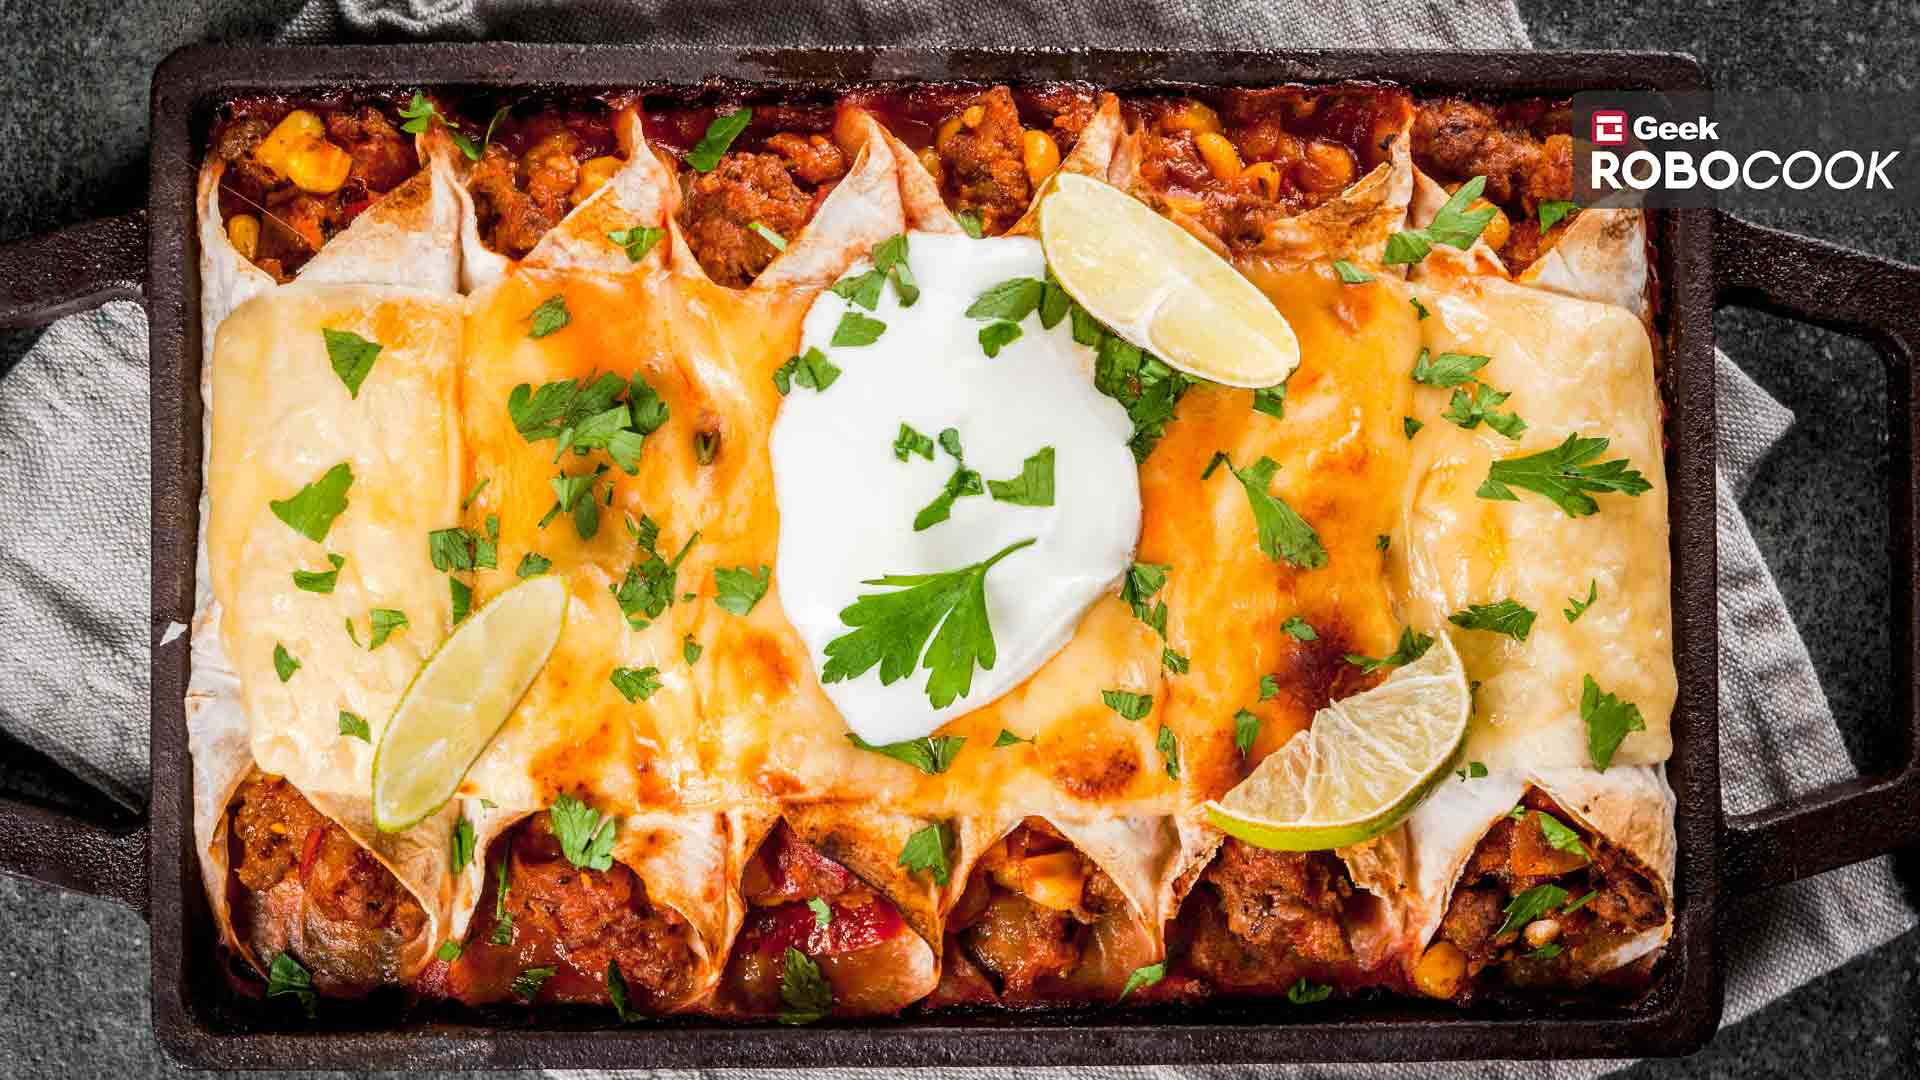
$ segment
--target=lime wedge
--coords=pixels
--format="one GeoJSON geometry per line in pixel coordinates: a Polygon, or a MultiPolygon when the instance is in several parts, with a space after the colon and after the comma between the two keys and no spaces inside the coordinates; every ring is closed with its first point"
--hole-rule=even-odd
{"type": "Polygon", "coordinates": [[[1299,345],[1291,326],[1254,284],[1184,229],[1113,186],[1076,173],[1060,173],[1039,205],[1039,233],[1049,267],[1063,288],[1092,315],[1130,343],[1151,351],[1182,372],[1221,384],[1249,388],[1269,387],[1284,381],[1299,363],[1299,345]]]}
{"type": "Polygon", "coordinates": [[[1406,817],[1444,775],[1464,740],[1471,707],[1470,690],[1458,656],[1443,630],[1423,657],[1396,670],[1376,688],[1333,703],[1317,712],[1309,729],[1297,734],[1222,799],[1206,803],[1208,818],[1226,833],[1261,848],[1294,851],[1326,850],[1356,844],[1384,832],[1406,817]]]}
{"type": "Polygon", "coordinates": [[[379,829],[392,832],[408,828],[435,812],[453,796],[464,776],[497,733],[548,660],[565,625],[568,595],[563,579],[543,575],[501,593],[455,629],[426,660],[404,692],[377,746],[372,773],[373,819],[379,829]]]}

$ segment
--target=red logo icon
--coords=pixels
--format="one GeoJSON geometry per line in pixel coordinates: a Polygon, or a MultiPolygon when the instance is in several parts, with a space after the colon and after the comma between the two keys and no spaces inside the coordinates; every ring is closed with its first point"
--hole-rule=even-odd
{"type": "Polygon", "coordinates": [[[1592,142],[1596,145],[1624,145],[1627,140],[1627,114],[1620,110],[1596,110],[1592,115],[1592,142]]]}

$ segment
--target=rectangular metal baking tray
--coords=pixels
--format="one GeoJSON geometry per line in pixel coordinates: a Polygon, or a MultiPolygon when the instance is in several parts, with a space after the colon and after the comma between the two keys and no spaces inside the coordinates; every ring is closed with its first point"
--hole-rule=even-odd
{"type": "MultiPolygon", "coordinates": [[[[187,667],[185,642],[154,650],[152,664],[153,801],[143,826],[118,829],[0,797],[0,868],[115,898],[144,911],[153,929],[152,1007],[158,1039],[181,1064],[204,1067],[319,1068],[1089,1065],[1673,1055],[1697,1049],[1718,1027],[1722,965],[1714,925],[1721,892],[1761,889],[1879,854],[1920,837],[1920,771],[1914,764],[1913,496],[1911,358],[1920,337],[1920,271],[1701,210],[1654,217],[1668,431],[1676,661],[1680,680],[1670,778],[1679,799],[1675,931],[1654,990],[1636,1004],[1466,1008],[1415,1001],[1340,1001],[1310,1008],[1229,1000],[1149,1011],[1073,1010],[745,1028],[690,1018],[616,1028],[606,1010],[550,1009],[400,1016],[366,1006],[332,1002],[312,1024],[234,994],[225,983],[192,849],[190,779],[182,703],[187,667]],[[1894,475],[1890,484],[1896,658],[1908,754],[1896,774],[1836,786],[1758,813],[1723,820],[1718,769],[1714,474],[1713,313],[1723,303],[1759,307],[1865,336],[1888,358],[1894,475]]],[[[312,48],[190,46],[162,62],[153,83],[148,207],[0,248],[0,326],[31,324],[114,297],[144,297],[151,325],[153,635],[191,617],[202,438],[199,302],[193,199],[195,171],[216,104],[234,94],[444,86],[553,90],[700,85],[720,78],[818,92],[873,80],[1088,81],[1119,90],[1375,79],[1485,98],[1568,94],[1587,89],[1707,90],[1708,78],[1693,58],[1664,53],[1562,52],[807,49],[724,50],[496,43],[312,48]]]]}

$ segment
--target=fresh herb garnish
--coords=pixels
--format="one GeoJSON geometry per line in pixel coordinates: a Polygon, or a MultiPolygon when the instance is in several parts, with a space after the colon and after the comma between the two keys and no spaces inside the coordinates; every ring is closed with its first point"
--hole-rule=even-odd
{"type": "Polygon", "coordinates": [[[495,925],[489,937],[490,943],[500,946],[511,945],[513,938],[513,918],[506,906],[511,890],[510,872],[511,858],[501,858],[496,865],[495,881],[496,901],[494,912],[495,925]]]}
{"type": "Polygon", "coordinates": [[[1317,640],[1318,636],[1315,628],[1299,615],[1292,615],[1282,623],[1281,629],[1296,640],[1305,642],[1317,640]]]}
{"type": "Polygon", "coordinates": [[[1123,1000],[1136,990],[1150,987],[1160,982],[1166,974],[1166,961],[1138,967],[1130,973],[1117,1000],[1123,1000]]]}
{"type": "Polygon", "coordinates": [[[1364,283],[1374,280],[1373,276],[1362,271],[1352,263],[1346,260],[1334,259],[1331,263],[1341,283],[1352,285],[1364,283]]]}
{"type": "Polygon", "coordinates": [[[918,300],[920,293],[907,260],[908,252],[908,239],[905,232],[886,239],[874,248],[872,254],[875,273],[891,279],[902,307],[911,307],[918,300]]]}
{"type": "Polygon", "coordinates": [[[1489,363],[1491,358],[1485,355],[1442,352],[1435,358],[1428,349],[1423,347],[1417,356],[1411,377],[1416,382],[1440,388],[1456,387],[1472,380],[1475,372],[1489,363]]]}
{"type": "Polygon", "coordinates": [[[1166,771],[1169,778],[1178,780],[1180,775],[1180,766],[1177,739],[1174,732],[1163,724],[1157,732],[1156,747],[1163,757],[1166,771]]]}
{"type": "Polygon", "coordinates": [[[352,332],[323,328],[322,333],[330,364],[336,374],[350,391],[350,397],[356,399],[359,390],[382,349],[381,345],[352,332]]]}
{"type": "Polygon", "coordinates": [[[452,872],[457,876],[473,861],[476,845],[476,832],[471,822],[463,815],[456,823],[452,834],[450,851],[452,872]]]}
{"type": "Polygon", "coordinates": [[[1108,689],[1101,692],[1102,702],[1125,720],[1138,721],[1147,715],[1152,709],[1153,697],[1149,694],[1143,694],[1117,689],[1108,689]]]}
{"type": "Polygon", "coordinates": [[[621,666],[613,669],[609,677],[611,683],[629,703],[645,701],[664,685],[659,678],[658,667],[650,666],[638,669],[621,666]]]}
{"type": "Polygon", "coordinates": [[[1277,697],[1279,693],[1279,688],[1277,676],[1273,674],[1267,674],[1260,677],[1258,701],[1264,702],[1277,697]]]}
{"type": "Polygon", "coordinates": [[[763,563],[757,571],[742,566],[730,569],[716,567],[714,574],[716,589],[715,603],[723,610],[738,616],[746,616],[769,589],[771,569],[763,563]]]}
{"type": "Polygon", "coordinates": [[[925,688],[933,708],[944,708],[969,691],[975,665],[990,671],[998,655],[989,622],[984,585],[986,574],[1001,560],[1036,541],[1030,538],[1012,543],[985,560],[949,571],[926,574],[890,575],[868,580],[864,584],[894,587],[898,591],[863,595],[839,614],[851,631],[830,641],[825,648],[828,661],[821,672],[821,682],[830,683],[859,677],[878,664],[883,686],[911,675],[925,653],[924,666],[931,672],[925,688]]]}
{"type": "Polygon", "coordinates": [[[717,115],[709,124],[703,136],[687,154],[685,160],[690,167],[700,172],[711,171],[734,141],[752,122],[752,109],[742,108],[734,112],[717,115]]]}
{"type": "Polygon", "coordinates": [[[1597,898],[1598,892],[1594,890],[1574,900],[1563,909],[1563,914],[1569,914],[1579,909],[1597,898]]]}
{"type": "Polygon", "coordinates": [[[1176,651],[1169,647],[1163,647],[1162,654],[1162,662],[1165,669],[1174,674],[1187,674],[1190,668],[1190,659],[1185,655],[1176,651]]]}
{"type": "Polygon", "coordinates": [[[628,986],[615,958],[610,955],[606,975],[610,1003],[614,1006],[618,1019],[623,1023],[632,1023],[644,1019],[644,1014],[631,1007],[628,986]]]}
{"type": "Polygon", "coordinates": [[[893,446],[894,455],[899,462],[907,462],[912,455],[917,454],[930,462],[934,455],[934,442],[932,438],[921,433],[903,421],[893,446]]]}
{"type": "Polygon", "coordinates": [[[664,228],[646,226],[634,226],[624,230],[614,230],[607,232],[606,236],[612,242],[623,249],[631,262],[639,262],[652,250],[665,235],[664,228]]]}
{"type": "Polygon", "coordinates": [[[528,384],[518,384],[509,395],[508,412],[518,431],[530,443],[552,438],[558,442],[553,460],[557,463],[568,449],[581,456],[594,449],[602,449],[629,475],[636,474],[645,438],[663,426],[671,416],[668,405],[639,372],[629,380],[610,373],[548,383],[535,390],[528,384]]]}
{"type": "Polygon", "coordinates": [[[1287,383],[1283,382],[1270,387],[1255,389],[1253,393],[1252,406],[1253,410],[1276,419],[1283,419],[1287,390],[1287,383]]]}
{"type": "Polygon", "coordinates": [[[438,111],[434,103],[417,90],[408,105],[399,108],[399,114],[406,122],[401,125],[401,130],[413,134],[425,132],[431,123],[437,122],[445,128],[457,148],[470,160],[479,161],[483,152],[470,138],[462,133],[438,111]]]}
{"type": "Polygon", "coordinates": [[[1021,475],[1006,481],[992,480],[987,482],[988,490],[994,500],[1025,506],[1045,507],[1054,505],[1054,478],[1055,448],[1047,445],[1024,460],[1021,475]]]}
{"type": "Polygon", "coordinates": [[[1486,631],[1505,635],[1519,641],[1526,641],[1537,613],[1512,599],[1504,599],[1497,602],[1484,604],[1471,604],[1465,609],[1449,615],[1449,621],[1464,629],[1486,631]]]}
{"type": "Polygon", "coordinates": [[[1432,637],[1423,633],[1417,633],[1410,628],[1403,628],[1395,651],[1384,658],[1374,658],[1352,653],[1346,655],[1347,662],[1357,666],[1367,673],[1372,673],[1383,667],[1408,665],[1424,655],[1434,642],[1432,637]]]}
{"type": "Polygon", "coordinates": [[[781,395],[788,395],[794,385],[823,392],[835,382],[841,373],[841,369],[831,363],[827,356],[816,347],[810,347],[804,353],[791,357],[774,371],[773,380],[781,395]]]}
{"type": "Polygon", "coordinates": [[[1485,176],[1476,176],[1462,184],[1448,199],[1428,226],[1420,229],[1407,229],[1390,235],[1382,262],[1389,265],[1418,263],[1428,255],[1435,244],[1444,244],[1463,250],[1471,247],[1497,211],[1492,205],[1469,211],[1467,207],[1481,196],[1486,184],[1485,176]]]}
{"type": "Polygon", "coordinates": [[[321,594],[331,594],[336,587],[338,574],[345,561],[344,557],[337,554],[329,553],[327,557],[332,569],[325,571],[312,571],[296,570],[292,572],[292,580],[295,587],[301,590],[321,594]]]}
{"type": "Polygon", "coordinates": [[[273,653],[273,663],[276,674],[282,683],[286,683],[301,666],[301,662],[290,654],[281,643],[276,643],[273,653]]]}
{"type": "Polygon", "coordinates": [[[1417,297],[1410,297],[1409,299],[1411,304],[1417,312],[1417,320],[1424,320],[1430,317],[1430,312],[1421,302],[1417,297]]]}
{"type": "Polygon", "coordinates": [[[1514,896],[1504,908],[1505,920],[1496,932],[1494,937],[1500,937],[1518,930],[1542,915],[1565,902],[1568,895],[1565,889],[1553,884],[1543,884],[1528,889],[1514,896]]]}
{"type": "Polygon", "coordinates": [[[646,516],[637,524],[628,518],[628,530],[633,534],[644,557],[630,566],[622,582],[609,588],[631,627],[637,630],[644,629],[671,605],[676,591],[677,570],[701,535],[697,532],[692,534],[671,562],[667,561],[653,549],[659,528],[646,516]]]}
{"type": "Polygon", "coordinates": [[[1288,1001],[1295,1005],[1315,1004],[1326,1000],[1331,996],[1333,989],[1332,985],[1312,983],[1302,977],[1289,987],[1287,994],[1288,1001]]]}
{"type": "Polygon", "coordinates": [[[1002,748],[1019,744],[1033,744],[1036,740],[1031,737],[1019,737],[1006,728],[1002,728],[993,743],[993,748],[1002,748]]]}
{"type": "Polygon", "coordinates": [[[332,467],[318,479],[306,485],[288,500],[270,500],[270,509],[277,518],[302,535],[315,542],[323,542],[333,522],[348,507],[347,493],[354,480],[351,465],[343,462],[332,467]]]}
{"type": "Polygon", "coordinates": [[[834,1004],[832,990],[816,962],[796,947],[790,945],[785,949],[780,995],[782,1008],[776,1017],[781,1024],[804,1025],[820,1020],[830,1013],[834,1004]]]}
{"type": "Polygon", "coordinates": [[[536,552],[528,552],[523,557],[516,569],[516,576],[523,579],[542,574],[548,571],[552,564],[550,560],[536,552]]]}
{"type": "Polygon", "coordinates": [[[787,247],[787,240],[771,228],[760,222],[754,221],[749,224],[749,228],[764,239],[778,252],[784,252],[787,247]]]}
{"type": "Polygon", "coordinates": [[[1244,761],[1249,755],[1258,736],[1261,724],[1259,717],[1249,710],[1242,708],[1234,714],[1235,728],[1234,743],[1244,761]]]}
{"type": "Polygon", "coordinates": [[[1527,423],[1514,412],[1499,412],[1496,408],[1512,396],[1477,381],[1471,388],[1457,388],[1452,393],[1448,409],[1441,414],[1443,418],[1463,429],[1472,429],[1483,421],[1490,428],[1511,440],[1517,440],[1527,429],[1527,423]]]}
{"type": "Polygon", "coordinates": [[[1134,616],[1154,629],[1164,638],[1166,630],[1167,607],[1163,600],[1150,608],[1148,603],[1166,583],[1171,568],[1169,564],[1133,563],[1123,580],[1119,597],[1129,605],[1134,616]]]}
{"type": "Polygon", "coordinates": [[[459,940],[450,938],[441,943],[435,954],[436,958],[442,962],[450,964],[459,959],[464,950],[464,946],[459,940]]]}
{"type": "Polygon", "coordinates": [[[566,327],[570,322],[570,314],[564,295],[555,294],[536,306],[528,317],[530,325],[528,337],[535,339],[544,338],[566,327]]]}
{"type": "Polygon", "coordinates": [[[1569,200],[1542,200],[1538,207],[1538,218],[1541,235],[1547,234],[1556,224],[1568,217],[1576,208],[1575,203],[1569,200]]]}
{"type": "Polygon", "coordinates": [[[1597,579],[1590,579],[1590,586],[1588,596],[1584,601],[1576,597],[1568,597],[1569,608],[1563,609],[1563,614],[1569,623],[1577,621],[1597,599],[1597,579]]]}
{"type": "Polygon", "coordinates": [[[922,531],[949,519],[953,505],[961,497],[983,494],[985,490],[980,474],[966,466],[957,430],[953,428],[946,428],[938,435],[938,444],[956,460],[955,470],[939,494],[916,514],[913,524],[914,532],[922,531]]]}
{"type": "Polygon", "coordinates": [[[703,647],[696,640],[691,633],[686,633],[683,638],[682,652],[684,661],[690,666],[696,663],[704,652],[703,647]]]}
{"type": "Polygon", "coordinates": [[[1591,855],[1582,842],[1577,832],[1552,815],[1536,809],[1533,813],[1536,822],[1548,844],[1553,849],[1591,860],[1591,855]]]}
{"type": "Polygon", "coordinates": [[[292,996],[299,1002],[309,1019],[315,1018],[318,997],[309,973],[289,951],[284,950],[276,955],[270,966],[266,993],[267,997],[292,996]]]}
{"type": "Polygon", "coordinates": [[[556,966],[537,966],[524,969],[512,980],[511,991],[517,997],[526,1002],[533,1001],[546,981],[557,972],[556,966]]]}
{"type": "Polygon", "coordinates": [[[1533,950],[1527,954],[1527,959],[1538,960],[1545,960],[1558,956],[1562,950],[1562,946],[1557,943],[1549,942],[1533,950]]]}
{"type": "Polygon", "coordinates": [[[1603,771],[1609,767],[1619,746],[1631,732],[1647,730],[1639,707],[1601,689],[1590,674],[1584,677],[1580,713],[1587,730],[1589,755],[1594,767],[1603,771]]]}
{"type": "Polygon", "coordinates": [[[887,328],[884,322],[861,314],[857,311],[849,309],[843,313],[830,341],[832,347],[855,347],[869,345],[878,339],[887,328]]]}
{"type": "Polygon", "coordinates": [[[1268,557],[1304,569],[1316,569],[1326,566],[1327,554],[1315,530],[1283,500],[1269,491],[1272,478],[1279,468],[1278,463],[1265,456],[1244,470],[1235,467],[1225,453],[1216,453],[1208,471],[1223,462],[1244,487],[1257,526],[1259,546],[1268,557]]]}
{"type": "Polygon", "coordinates": [[[983,226],[981,217],[976,211],[964,210],[955,215],[957,223],[966,234],[975,239],[983,238],[983,226]]]}
{"type": "Polygon", "coordinates": [[[945,886],[949,882],[950,868],[948,859],[949,833],[946,824],[935,822],[911,834],[900,852],[897,863],[912,873],[926,872],[937,885],[945,886]]]}
{"type": "Polygon", "coordinates": [[[1635,497],[1651,489],[1651,484],[1624,458],[1588,465],[1610,446],[1610,439],[1572,434],[1557,447],[1531,455],[1492,462],[1487,478],[1475,493],[1491,500],[1518,501],[1511,488],[1517,487],[1546,496],[1570,516],[1577,517],[1597,513],[1598,505],[1588,492],[1619,492],[1635,497]]]}
{"type": "Polygon", "coordinates": [[[357,738],[365,742],[371,743],[370,727],[367,721],[356,713],[343,709],[338,711],[338,735],[357,738]]]}
{"type": "Polygon", "coordinates": [[[1468,761],[1463,769],[1455,770],[1455,774],[1463,782],[1469,779],[1485,778],[1488,774],[1488,768],[1480,761],[1468,761]]]}
{"type": "Polygon", "coordinates": [[[1003,321],[996,321],[983,326],[977,334],[977,339],[985,355],[990,358],[995,358],[1004,347],[1019,339],[1023,332],[1019,324],[1003,321]]]}
{"type": "Polygon", "coordinates": [[[890,757],[907,764],[929,775],[937,775],[946,771],[967,739],[959,736],[940,736],[908,740],[886,744],[871,744],[853,732],[848,732],[847,737],[857,748],[890,757]]]}
{"type": "Polygon", "coordinates": [[[833,920],[832,910],[829,904],[822,898],[817,896],[807,900],[807,905],[815,917],[816,926],[823,928],[830,926],[833,920]]]}
{"type": "Polygon", "coordinates": [[[616,828],[613,818],[604,816],[571,794],[560,794],[548,809],[549,823],[567,861],[577,868],[605,871],[612,866],[611,852],[616,828]]]}

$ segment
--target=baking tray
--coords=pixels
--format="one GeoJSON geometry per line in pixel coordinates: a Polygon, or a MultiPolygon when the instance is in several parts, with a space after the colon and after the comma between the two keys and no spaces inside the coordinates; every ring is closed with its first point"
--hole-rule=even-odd
{"type": "MultiPolygon", "coordinates": [[[[152,800],[143,824],[118,828],[0,797],[0,869],[113,898],[144,913],[152,928],[152,1012],[159,1041],[180,1063],[204,1067],[338,1068],[1043,1065],[1154,1064],[1678,1055],[1703,1045],[1720,1021],[1723,967],[1716,916],[1723,895],[1742,895],[1881,854],[1920,839],[1920,767],[1915,766],[1915,463],[1912,359],[1920,340],[1920,270],[1698,209],[1654,215],[1668,436],[1675,655],[1679,678],[1670,779],[1678,796],[1674,935],[1653,990],[1635,1003],[1468,1007],[1417,1001],[1337,1001],[1306,1009],[1223,999],[1198,1006],[1030,1012],[756,1027],[685,1018],[616,1027],[608,1010],[548,1008],[479,1013],[431,1008],[401,1015],[376,1003],[330,1003],[314,1023],[233,993],[223,972],[191,845],[190,778],[182,703],[189,654],[184,640],[152,651],[152,800]],[[1723,815],[1718,768],[1713,316],[1724,305],[1756,307],[1870,340],[1888,363],[1893,647],[1905,756],[1893,774],[1838,784],[1753,814],[1723,815]]],[[[218,101],[236,94],[441,86],[559,91],[698,84],[722,78],[818,92],[871,80],[1092,81],[1115,89],[1376,79],[1487,98],[1597,90],[1708,90],[1706,71],[1687,55],[1624,52],[1256,51],[857,48],[732,50],[490,43],[311,48],[192,46],[169,55],[154,76],[147,208],[0,247],[0,326],[27,325],[115,298],[143,299],[150,321],[152,453],[152,637],[191,618],[202,440],[199,299],[192,196],[198,155],[218,101]]]]}

